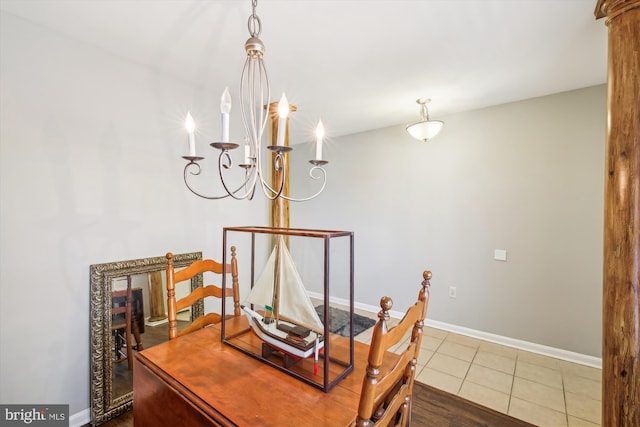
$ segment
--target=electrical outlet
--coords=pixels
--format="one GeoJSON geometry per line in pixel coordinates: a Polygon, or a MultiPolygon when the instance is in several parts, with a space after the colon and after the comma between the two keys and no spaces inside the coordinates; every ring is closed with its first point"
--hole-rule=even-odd
{"type": "Polygon", "coordinates": [[[449,297],[455,299],[457,296],[456,287],[454,286],[450,286],[449,289],[449,297]]]}

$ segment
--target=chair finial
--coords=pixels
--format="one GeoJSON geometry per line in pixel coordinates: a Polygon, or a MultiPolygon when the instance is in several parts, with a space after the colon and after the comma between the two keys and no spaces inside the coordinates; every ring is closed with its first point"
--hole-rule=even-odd
{"type": "Polygon", "coordinates": [[[378,317],[382,320],[386,321],[390,319],[389,311],[390,311],[393,306],[393,303],[392,298],[388,297],[389,296],[385,296],[381,298],[380,303],[381,311],[378,313],[378,317]]]}
{"type": "Polygon", "coordinates": [[[423,276],[424,280],[422,283],[423,287],[429,287],[430,285],[430,280],[432,277],[432,273],[430,270],[426,270],[423,272],[423,276]]]}

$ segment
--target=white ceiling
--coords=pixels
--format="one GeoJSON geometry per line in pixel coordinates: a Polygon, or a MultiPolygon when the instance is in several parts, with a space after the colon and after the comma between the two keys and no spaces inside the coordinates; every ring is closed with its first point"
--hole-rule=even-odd
{"type": "MultiPolygon", "coordinates": [[[[272,100],[276,100],[284,90],[291,103],[298,106],[294,123],[305,131],[292,129],[292,140],[306,137],[321,117],[330,137],[416,121],[420,118],[417,97],[431,97],[430,116],[437,119],[448,114],[600,84],[606,81],[607,30],[603,21],[594,19],[595,0],[260,0],[257,9],[262,25],[261,37],[266,47],[265,59],[271,83],[272,100]]],[[[216,99],[228,85],[237,102],[251,2],[245,0],[0,0],[2,10],[68,35],[127,59],[201,86],[216,99]]]]}

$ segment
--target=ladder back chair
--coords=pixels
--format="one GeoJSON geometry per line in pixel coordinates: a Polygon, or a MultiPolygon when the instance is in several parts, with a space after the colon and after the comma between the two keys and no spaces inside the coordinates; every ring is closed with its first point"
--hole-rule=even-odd
{"type": "Polygon", "coordinates": [[[166,285],[167,289],[167,306],[169,325],[169,340],[213,324],[221,322],[222,318],[219,313],[211,312],[193,320],[191,324],[179,332],[177,326],[177,313],[182,310],[191,306],[196,302],[207,297],[213,297],[221,299],[221,304],[225,303],[226,297],[232,297],[234,307],[233,316],[240,316],[240,309],[238,275],[238,271],[235,246],[231,246],[231,262],[225,266],[211,259],[197,260],[184,269],[179,271],[174,270],[172,253],[167,253],[166,285]],[[230,273],[232,278],[232,286],[226,288],[224,297],[222,288],[212,284],[196,288],[188,295],[176,301],[175,288],[177,283],[184,281],[204,272],[211,272],[217,274],[230,273]]]}
{"type": "Polygon", "coordinates": [[[387,323],[390,317],[389,312],[393,305],[392,299],[387,296],[381,298],[380,302],[381,310],[378,315],[379,320],[374,327],[368,358],[368,362],[362,388],[357,416],[353,426],[357,427],[384,426],[410,426],[411,400],[418,356],[422,339],[424,323],[428,307],[430,280],[433,274],[429,271],[424,271],[422,285],[416,303],[410,307],[399,324],[389,329],[387,323]],[[411,338],[409,344],[399,355],[389,352],[390,348],[402,342],[411,330],[411,338]]]}
{"type": "Polygon", "coordinates": [[[113,348],[114,354],[113,359],[113,363],[118,363],[127,360],[129,370],[133,370],[133,349],[142,350],[142,346],[139,333],[137,320],[135,317],[136,313],[133,310],[133,298],[131,284],[131,276],[127,275],[127,289],[112,291],[111,295],[112,301],[112,308],[111,312],[112,316],[111,328],[113,339],[113,348]],[[136,337],[136,346],[133,345],[132,334],[136,337]]]}

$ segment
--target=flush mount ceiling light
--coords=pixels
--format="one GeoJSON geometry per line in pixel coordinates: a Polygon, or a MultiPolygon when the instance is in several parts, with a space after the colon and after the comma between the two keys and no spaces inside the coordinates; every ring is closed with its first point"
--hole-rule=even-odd
{"type": "Polygon", "coordinates": [[[407,125],[406,130],[415,139],[426,142],[436,136],[441,130],[445,122],[438,120],[430,120],[427,105],[432,100],[427,98],[420,98],[415,101],[420,105],[422,120],[412,124],[407,125]]]}

